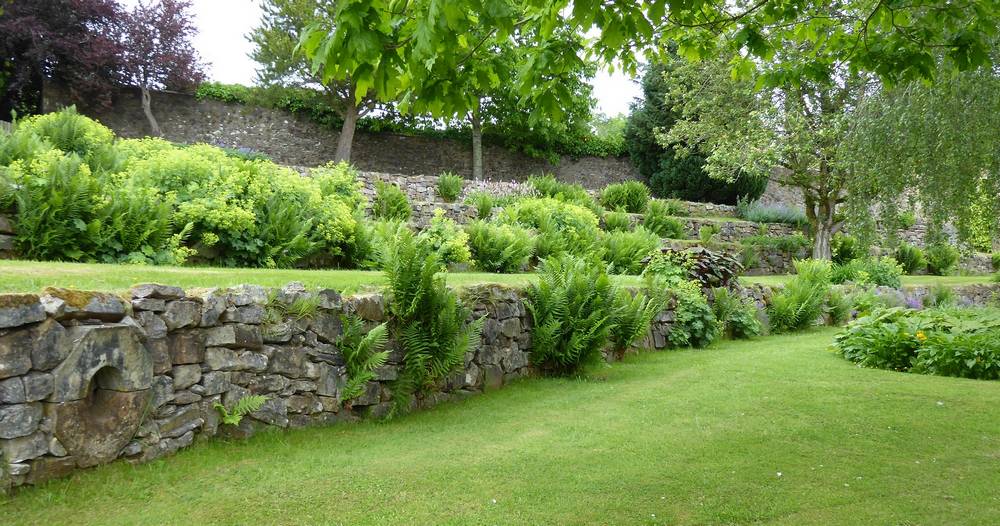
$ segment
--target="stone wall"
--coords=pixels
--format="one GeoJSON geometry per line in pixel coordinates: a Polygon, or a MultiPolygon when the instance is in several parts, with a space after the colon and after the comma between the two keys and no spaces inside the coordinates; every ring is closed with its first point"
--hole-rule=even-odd
{"type": "MultiPolygon", "coordinates": [[[[339,132],[284,111],[225,103],[214,100],[197,100],[191,95],[166,92],[154,92],[150,101],[165,139],[185,143],[202,142],[236,148],[249,148],[266,154],[280,164],[315,166],[325,164],[334,158],[339,132]]],[[[435,175],[447,170],[471,178],[471,142],[394,134],[358,132],[354,140],[352,161],[360,170],[411,175],[435,175]]],[[[556,165],[493,145],[484,145],[484,169],[487,177],[496,180],[524,180],[528,175],[551,171],[561,180],[577,182],[589,187],[600,188],[609,183],[639,178],[629,158],[564,157],[556,165]]],[[[149,132],[138,90],[123,90],[108,109],[82,109],[85,113],[97,119],[123,137],[145,137],[149,132]]],[[[56,85],[46,85],[42,109],[47,112],[61,108],[70,100],[65,90],[56,85]]]]}
{"type": "Polygon", "coordinates": [[[14,229],[13,214],[6,213],[0,213],[0,259],[12,259],[14,256],[14,229]]]}

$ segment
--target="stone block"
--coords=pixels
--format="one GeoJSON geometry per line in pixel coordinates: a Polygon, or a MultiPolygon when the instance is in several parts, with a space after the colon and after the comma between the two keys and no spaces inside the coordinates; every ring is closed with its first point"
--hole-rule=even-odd
{"type": "Polygon", "coordinates": [[[172,362],[169,352],[168,341],[162,338],[154,340],[147,340],[145,345],[150,355],[153,365],[153,370],[154,374],[164,374],[170,371],[172,366],[172,362]]]}
{"type": "Polygon", "coordinates": [[[177,300],[185,297],[184,290],[178,287],[155,284],[140,284],[133,287],[130,292],[132,298],[145,298],[165,300],[177,300]]]}
{"type": "Polygon", "coordinates": [[[37,432],[32,434],[15,438],[0,440],[0,448],[3,452],[3,456],[6,462],[13,463],[17,463],[36,458],[46,454],[48,451],[48,444],[45,433],[41,432],[37,432]]]}
{"type": "Polygon", "coordinates": [[[201,308],[199,302],[179,300],[169,302],[162,316],[169,332],[181,328],[194,327],[200,324],[201,318],[201,308]]]}
{"type": "Polygon", "coordinates": [[[61,299],[65,302],[64,313],[57,319],[96,320],[107,322],[119,322],[125,315],[125,305],[121,298],[110,293],[81,291],[70,289],[49,287],[43,290],[45,296],[61,299]]]}
{"type": "Polygon", "coordinates": [[[87,394],[92,380],[97,380],[102,389],[127,392],[150,389],[153,373],[152,360],[148,352],[139,342],[134,332],[124,325],[90,325],[73,327],[67,331],[66,341],[70,348],[65,360],[54,371],[54,391],[50,401],[59,402],[83,399],[87,394]]]}
{"type": "Polygon", "coordinates": [[[172,367],[173,387],[175,391],[185,389],[199,382],[201,378],[201,367],[197,364],[192,364],[188,365],[181,365],[172,367]]]}
{"type": "Polygon", "coordinates": [[[291,380],[283,376],[276,374],[266,374],[264,375],[254,376],[246,386],[254,394],[266,394],[280,392],[289,388],[291,384],[291,380]]]}
{"type": "Polygon", "coordinates": [[[307,354],[304,349],[296,347],[276,347],[270,361],[268,369],[271,372],[281,374],[293,378],[298,378],[303,376],[305,372],[305,365],[307,358],[307,354]]]}
{"type": "Polygon", "coordinates": [[[507,318],[501,325],[501,334],[509,338],[515,338],[521,331],[520,320],[517,318],[507,318]]]}
{"type": "Polygon", "coordinates": [[[165,420],[158,422],[160,436],[163,438],[177,438],[200,427],[204,423],[201,408],[196,406],[189,406],[180,410],[169,418],[165,420]]]}
{"type": "Polygon", "coordinates": [[[222,313],[225,311],[228,305],[228,300],[226,294],[213,289],[203,293],[200,297],[202,301],[202,315],[200,323],[200,327],[213,327],[220,323],[222,313]]]}
{"type": "Polygon", "coordinates": [[[19,327],[31,323],[35,323],[45,320],[46,314],[38,295],[32,294],[2,294],[0,297],[0,329],[19,327]]]}
{"type": "Polygon", "coordinates": [[[220,394],[226,391],[230,388],[230,373],[226,372],[207,372],[202,375],[201,384],[202,388],[200,394],[203,396],[210,396],[220,394]]]}
{"type": "Polygon", "coordinates": [[[494,389],[502,387],[503,383],[503,371],[501,367],[497,365],[485,365],[483,368],[483,377],[484,387],[494,389]]]}
{"type": "Polygon", "coordinates": [[[322,411],[322,405],[316,396],[310,393],[288,396],[287,405],[287,409],[289,413],[295,413],[314,414],[322,411]]]}
{"type": "Polygon", "coordinates": [[[381,400],[381,390],[380,385],[376,382],[368,382],[363,393],[352,401],[351,402],[353,406],[366,406],[376,404],[381,400]]]}
{"type": "Polygon", "coordinates": [[[54,458],[52,457],[36,458],[32,463],[30,472],[27,477],[26,482],[30,484],[37,485],[47,481],[67,476],[75,470],[77,466],[76,458],[70,457],[54,458]]]}
{"type": "Polygon", "coordinates": [[[167,328],[165,323],[160,316],[150,311],[139,311],[135,316],[139,324],[144,328],[148,339],[163,339],[167,337],[167,328]]]}
{"type": "Polygon", "coordinates": [[[4,406],[0,406],[0,439],[13,439],[30,435],[37,430],[42,419],[42,406],[38,403],[26,403],[4,406]]]}
{"type": "Polygon", "coordinates": [[[0,380],[0,404],[21,404],[27,401],[26,399],[24,387],[21,377],[14,377],[4,380],[0,380]]]}
{"type": "Polygon", "coordinates": [[[198,402],[202,400],[202,396],[189,390],[183,390],[185,391],[176,392],[174,398],[174,403],[178,405],[184,405],[193,404],[198,402]]]}
{"type": "Polygon", "coordinates": [[[54,386],[53,374],[38,372],[32,372],[22,377],[26,401],[31,402],[44,400],[53,392],[54,386]]]}
{"type": "Polygon", "coordinates": [[[5,215],[0,214],[0,234],[4,234],[11,235],[15,233],[15,231],[13,223],[9,217],[5,215]]]}
{"type": "Polygon", "coordinates": [[[170,333],[167,339],[170,360],[173,365],[196,364],[205,361],[205,341],[204,334],[199,330],[187,330],[170,333]]]}
{"type": "Polygon", "coordinates": [[[204,364],[209,370],[218,371],[233,371],[238,370],[238,357],[235,351],[224,347],[208,347],[205,352],[204,364]]]}
{"type": "Polygon", "coordinates": [[[252,349],[260,349],[263,344],[262,337],[259,328],[255,326],[240,324],[235,324],[211,328],[206,330],[206,346],[213,347],[243,348],[252,349]]]}
{"type": "Polygon", "coordinates": [[[346,367],[342,366],[338,367],[323,363],[318,364],[319,376],[317,380],[317,394],[321,396],[332,397],[339,399],[341,390],[347,383],[346,367]]]}
{"type": "Polygon", "coordinates": [[[229,298],[231,304],[238,307],[252,304],[265,305],[268,299],[267,291],[264,287],[253,285],[242,285],[229,289],[229,298]]]}
{"type": "Polygon", "coordinates": [[[288,409],[286,400],[281,398],[271,398],[266,401],[260,409],[250,414],[251,417],[267,424],[282,427],[288,427],[289,422],[288,415],[288,409]]]}
{"type": "Polygon", "coordinates": [[[365,320],[380,322],[385,319],[385,312],[384,299],[382,295],[377,293],[371,293],[367,294],[361,294],[355,295],[347,299],[347,303],[350,309],[360,317],[365,320]]]}
{"type": "Polygon", "coordinates": [[[239,369],[254,372],[262,372],[267,370],[269,360],[266,354],[247,351],[239,354],[237,358],[237,362],[239,369]]]}
{"type": "Polygon", "coordinates": [[[294,328],[291,323],[285,322],[268,324],[261,327],[261,331],[263,342],[267,344],[287,343],[292,339],[294,328]]]}
{"type": "Polygon", "coordinates": [[[386,364],[378,368],[374,371],[376,379],[380,381],[393,381],[397,379],[398,375],[398,367],[390,364],[386,364]]]}
{"type": "Polygon", "coordinates": [[[316,294],[319,300],[319,308],[327,310],[339,310],[342,305],[342,296],[338,291],[331,289],[321,289],[316,294]]]}
{"type": "Polygon", "coordinates": [[[256,325],[262,324],[266,316],[266,312],[263,306],[254,304],[240,307],[231,307],[225,310],[221,316],[221,321],[228,323],[238,323],[256,325]]]}
{"type": "Polygon", "coordinates": [[[161,299],[147,298],[134,298],[131,302],[134,311],[141,311],[164,312],[167,307],[166,301],[161,299]]]}
{"type": "Polygon", "coordinates": [[[147,409],[152,390],[124,392],[100,388],[84,399],[46,404],[46,414],[52,421],[54,435],[70,455],[75,456],[80,467],[87,467],[108,462],[118,457],[121,451],[132,439],[138,430],[147,409]]]}
{"type": "MultiPolygon", "coordinates": [[[[64,360],[68,352],[68,347],[63,343],[66,335],[66,329],[56,321],[49,319],[31,328],[30,332],[32,340],[31,355],[32,367],[37,370],[47,371],[55,367],[64,360]]],[[[2,343],[0,343],[0,349],[2,349],[2,343]]]]}
{"type": "Polygon", "coordinates": [[[173,400],[174,396],[174,383],[172,378],[164,375],[154,376],[151,387],[150,409],[154,411],[173,400]]]}

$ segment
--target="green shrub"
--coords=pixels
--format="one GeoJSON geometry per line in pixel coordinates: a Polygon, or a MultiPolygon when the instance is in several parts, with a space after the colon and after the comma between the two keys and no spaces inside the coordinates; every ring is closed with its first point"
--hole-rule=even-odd
{"type": "Polygon", "coordinates": [[[867,256],[856,237],[844,234],[838,233],[834,235],[831,243],[832,257],[834,263],[843,264],[867,256]]]}
{"type": "Polygon", "coordinates": [[[405,193],[397,186],[393,184],[388,184],[382,181],[376,181],[376,193],[373,203],[372,214],[376,219],[383,220],[389,220],[406,221],[412,216],[412,209],[405,193]]]}
{"type": "Polygon", "coordinates": [[[906,274],[913,274],[926,268],[927,263],[923,251],[917,247],[907,243],[902,243],[894,253],[894,257],[906,274]]]}
{"type": "Polygon", "coordinates": [[[959,255],[959,251],[953,246],[943,243],[934,243],[926,248],[925,255],[927,262],[927,269],[930,274],[942,276],[952,273],[958,263],[959,255]]]}
{"type": "Polygon", "coordinates": [[[418,236],[421,242],[426,242],[436,253],[441,262],[446,265],[471,262],[472,258],[468,244],[468,235],[459,226],[456,222],[446,217],[443,209],[434,209],[434,215],[429,224],[418,236]]]}
{"type": "Polygon", "coordinates": [[[492,214],[492,210],[496,204],[492,195],[482,191],[475,191],[477,192],[472,192],[465,198],[465,203],[475,207],[478,219],[483,220],[489,219],[492,214]]]}
{"type": "Polygon", "coordinates": [[[903,273],[903,268],[894,258],[887,256],[878,259],[872,258],[855,259],[843,264],[833,264],[831,278],[832,283],[837,284],[852,282],[859,284],[870,284],[895,288],[901,287],[901,277],[903,273]]]}
{"type": "Polygon", "coordinates": [[[537,256],[541,259],[564,253],[579,255],[589,254],[598,247],[599,236],[598,219],[593,212],[583,207],[549,198],[532,198],[520,200],[512,206],[505,208],[499,218],[502,223],[514,224],[533,229],[538,233],[536,249],[537,256]]]}
{"type": "Polygon", "coordinates": [[[744,198],[740,198],[737,203],[736,213],[737,217],[750,221],[761,223],[781,223],[801,227],[808,225],[808,220],[803,210],[784,205],[766,206],[761,204],[757,201],[752,202],[744,198]]]}
{"type": "Polygon", "coordinates": [[[831,288],[828,293],[825,306],[825,310],[830,319],[830,323],[834,325],[840,325],[850,320],[852,316],[852,310],[855,308],[854,299],[839,288],[831,288]]]}
{"type": "Polygon", "coordinates": [[[339,163],[331,162],[325,165],[311,169],[310,177],[318,184],[322,195],[335,197],[340,200],[351,209],[363,209],[366,201],[362,193],[363,184],[360,180],[357,170],[349,164],[343,161],[339,163]]]}
{"type": "Polygon", "coordinates": [[[63,110],[30,117],[17,123],[18,131],[28,134],[33,134],[66,153],[75,153],[85,160],[91,154],[111,145],[114,140],[114,134],[110,129],[91,119],[77,113],[75,106],[71,106],[63,110]]]}
{"type": "Polygon", "coordinates": [[[534,188],[538,195],[577,205],[588,209],[595,213],[600,213],[600,207],[594,197],[590,195],[584,187],[578,184],[566,183],[557,180],[553,174],[545,174],[540,176],[534,175],[529,177],[527,181],[528,185],[534,188]]]}
{"type": "Polygon", "coordinates": [[[785,254],[795,256],[801,253],[811,246],[811,241],[801,234],[785,235],[776,236],[768,235],[757,235],[744,238],[739,242],[746,247],[751,247],[761,249],[767,249],[773,251],[779,251],[785,254]]]}
{"type": "Polygon", "coordinates": [[[1000,252],[995,252],[991,254],[991,266],[994,271],[1000,271],[1000,252]]]}
{"type": "Polygon", "coordinates": [[[464,178],[450,172],[445,172],[438,176],[437,189],[438,195],[446,202],[453,202],[457,200],[461,193],[464,185],[464,178]]]}
{"type": "Polygon", "coordinates": [[[947,309],[936,308],[919,311],[900,308],[878,310],[853,322],[841,333],[836,336],[833,348],[845,358],[861,366],[919,373],[982,379],[1000,379],[1000,312],[995,309],[947,309]]]}
{"type": "Polygon", "coordinates": [[[797,273],[781,290],[772,296],[772,304],[767,308],[772,332],[788,332],[805,329],[813,325],[823,313],[827,295],[830,289],[831,271],[831,262],[820,260],[803,260],[794,262],[797,273]]]}
{"type": "Polygon", "coordinates": [[[652,280],[659,280],[665,283],[670,284],[691,279],[691,273],[692,261],[681,252],[671,251],[663,251],[652,256],[643,271],[642,275],[647,281],[652,280]]]}
{"type": "MultiPolygon", "coordinates": [[[[667,342],[673,347],[703,347],[709,345],[719,334],[719,325],[714,313],[703,293],[699,284],[694,281],[681,281],[667,287],[668,293],[674,305],[674,320],[666,335],[667,342]]],[[[661,288],[655,285],[651,288],[661,288]]]]}
{"type": "Polygon", "coordinates": [[[441,262],[432,247],[422,242],[405,227],[396,227],[395,235],[386,237],[380,252],[381,264],[388,283],[389,297],[388,310],[392,317],[394,333],[402,348],[403,356],[398,378],[392,385],[393,401],[390,417],[409,409],[414,394],[432,389],[447,376],[463,364],[465,355],[478,344],[483,322],[483,317],[468,325],[466,321],[472,312],[459,301],[455,292],[447,288],[441,262]]]}
{"type": "Polygon", "coordinates": [[[915,212],[911,210],[900,213],[897,218],[898,224],[899,229],[904,230],[908,230],[916,225],[917,220],[915,212]]]}
{"type": "Polygon", "coordinates": [[[631,180],[620,183],[611,184],[606,186],[602,192],[601,197],[601,204],[608,210],[622,211],[630,213],[642,213],[646,208],[650,198],[649,188],[643,182],[631,180]]]}
{"type": "Polygon", "coordinates": [[[676,215],[679,211],[673,206],[676,202],[665,200],[650,200],[646,209],[642,224],[649,230],[653,232],[662,238],[681,239],[686,238],[685,226],[681,221],[671,216],[676,215]]]}
{"type": "Polygon", "coordinates": [[[585,366],[599,361],[615,324],[615,304],[617,293],[603,268],[595,262],[568,255],[563,255],[544,260],[541,265],[537,283],[528,288],[526,306],[533,319],[532,348],[532,360],[536,366],[549,373],[565,375],[577,373],[585,366]]]}
{"type": "Polygon", "coordinates": [[[486,272],[509,273],[519,272],[525,268],[534,252],[536,237],[531,231],[515,225],[492,223],[477,220],[466,225],[465,230],[468,236],[468,242],[473,261],[479,269],[486,272]]]}
{"type": "Polygon", "coordinates": [[[926,308],[937,308],[955,306],[957,299],[954,289],[944,284],[938,283],[929,288],[926,295],[922,299],[922,305],[926,308]]]}
{"type": "Polygon", "coordinates": [[[603,216],[604,228],[607,232],[612,232],[621,231],[626,232],[631,230],[631,221],[627,213],[623,212],[605,212],[603,216]]]}
{"type": "Polygon", "coordinates": [[[760,334],[761,330],[761,323],[757,316],[758,309],[756,304],[752,298],[745,296],[726,288],[713,288],[712,292],[713,298],[712,309],[724,336],[730,339],[748,338],[760,334]]]}
{"type": "Polygon", "coordinates": [[[610,274],[639,274],[643,268],[643,260],[659,247],[659,237],[640,226],[632,232],[624,232],[620,231],[604,233],[601,238],[603,259],[608,265],[610,274]]]}
{"type": "Polygon", "coordinates": [[[634,294],[625,289],[618,289],[615,301],[614,324],[611,330],[609,338],[617,354],[621,355],[639,339],[645,335],[649,329],[653,320],[665,307],[666,296],[656,291],[639,292],[634,294]]]}
{"type": "Polygon", "coordinates": [[[715,239],[721,232],[721,228],[716,224],[708,224],[700,227],[698,234],[699,241],[704,245],[710,245],[714,243],[715,239]]]}
{"type": "Polygon", "coordinates": [[[724,253],[701,247],[692,247],[685,250],[680,254],[688,261],[689,278],[698,282],[703,288],[728,287],[735,285],[742,268],[741,264],[732,257],[724,253]]]}

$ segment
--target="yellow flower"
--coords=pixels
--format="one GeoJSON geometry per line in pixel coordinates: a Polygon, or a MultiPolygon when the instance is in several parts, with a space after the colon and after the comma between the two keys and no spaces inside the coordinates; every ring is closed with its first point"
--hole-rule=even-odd
{"type": "Polygon", "coordinates": [[[915,335],[917,339],[921,342],[924,342],[927,338],[927,337],[923,331],[918,330],[915,335]]]}

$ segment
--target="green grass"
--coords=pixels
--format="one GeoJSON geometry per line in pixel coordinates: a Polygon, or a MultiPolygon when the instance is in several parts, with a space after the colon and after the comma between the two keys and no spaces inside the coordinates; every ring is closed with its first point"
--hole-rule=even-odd
{"type": "MultiPolygon", "coordinates": [[[[931,286],[938,285],[957,286],[994,283],[992,276],[988,275],[942,276],[921,275],[911,276],[902,276],[901,280],[904,287],[931,286]]],[[[776,275],[772,276],[745,276],[741,278],[744,282],[751,283],[757,283],[772,286],[783,285],[791,279],[794,275],[776,275]]]]}
{"type": "Polygon", "coordinates": [[[1000,524],[1000,383],[860,369],[825,350],[835,332],[825,329],[803,334],[719,345],[709,350],[648,353],[599,371],[586,380],[527,380],[504,389],[383,424],[369,423],[269,433],[241,442],[209,441],[170,458],[137,467],[119,462],[21,492],[0,507],[3,524],[757,524],[1000,524]]]}
{"type": "MultiPolygon", "coordinates": [[[[7,261],[0,260],[0,292],[36,292],[48,286],[92,290],[123,292],[135,284],[154,282],[189,288],[227,287],[242,284],[253,284],[271,287],[283,286],[297,280],[308,287],[323,287],[346,291],[355,291],[369,287],[378,287],[384,284],[383,273],[376,271],[338,270],[293,270],[150,266],[67,263],[58,262],[7,261]]],[[[497,274],[468,272],[464,273],[448,273],[448,284],[458,287],[476,284],[493,283],[514,286],[526,285],[536,278],[533,274],[497,274]]],[[[642,281],[633,275],[615,278],[623,285],[638,285],[642,281]]]]}

